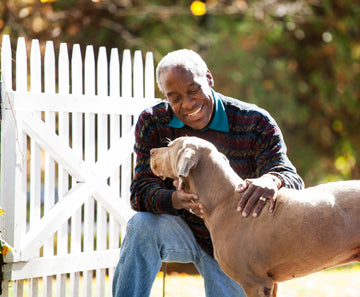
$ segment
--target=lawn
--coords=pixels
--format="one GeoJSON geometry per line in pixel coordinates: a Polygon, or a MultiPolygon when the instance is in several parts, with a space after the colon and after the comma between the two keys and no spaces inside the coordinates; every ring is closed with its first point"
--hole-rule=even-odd
{"type": "MultiPolygon", "coordinates": [[[[317,273],[301,278],[296,279],[279,284],[278,297],[360,297],[360,263],[347,266],[331,269],[317,273]]],[[[201,277],[196,273],[175,272],[169,271],[166,276],[165,297],[205,297],[203,282],[201,277]]],[[[155,282],[152,290],[151,297],[162,297],[162,272],[160,272],[155,282]]]]}
{"type": "MultiPolygon", "coordinates": [[[[279,284],[278,297],[360,297],[360,263],[347,266],[331,269],[279,284]]],[[[183,266],[168,265],[167,270],[165,292],[165,297],[205,297],[203,282],[202,278],[197,272],[193,265],[183,266]]],[[[163,297],[163,275],[161,271],[157,277],[153,286],[150,297],[163,297]]],[[[24,289],[24,296],[30,296],[28,290],[29,284],[25,280],[24,289]]],[[[56,283],[54,277],[53,292],[52,296],[56,296],[56,283]]],[[[82,280],[79,289],[79,296],[83,296],[82,280]]],[[[39,282],[39,292],[42,292],[42,280],[40,277],[39,282]]],[[[107,292],[104,296],[110,296],[109,289],[109,283],[107,283],[107,292]]],[[[96,280],[94,277],[94,283],[93,292],[95,295],[96,289],[96,280]]],[[[10,290],[9,297],[13,296],[12,290],[10,290]]],[[[69,280],[67,283],[67,291],[69,291],[69,280]]],[[[106,278],[107,282],[110,280],[106,278]]]]}

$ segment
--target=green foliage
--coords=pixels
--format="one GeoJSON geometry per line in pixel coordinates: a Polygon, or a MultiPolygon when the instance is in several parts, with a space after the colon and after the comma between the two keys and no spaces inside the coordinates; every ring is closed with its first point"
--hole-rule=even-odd
{"type": "Polygon", "coordinates": [[[9,34],[14,38],[19,35],[42,40],[56,40],[70,44],[81,43],[83,50],[87,44],[93,44],[96,48],[102,45],[122,49],[153,51],[156,62],[167,52],[181,48],[192,48],[203,56],[214,76],[216,90],[239,99],[254,103],[268,110],[279,123],[287,143],[290,157],[308,186],[325,181],[341,179],[360,178],[359,164],[360,160],[360,137],[358,131],[360,120],[357,114],[360,109],[360,21],[360,3],[356,0],[273,1],[269,4],[264,1],[224,1],[208,0],[208,13],[200,17],[193,16],[189,9],[191,1],[175,1],[157,0],[147,1],[103,0],[99,1],[81,0],[65,0],[50,2],[7,0],[0,4],[0,19],[4,20],[0,27],[3,33],[9,34]]]}

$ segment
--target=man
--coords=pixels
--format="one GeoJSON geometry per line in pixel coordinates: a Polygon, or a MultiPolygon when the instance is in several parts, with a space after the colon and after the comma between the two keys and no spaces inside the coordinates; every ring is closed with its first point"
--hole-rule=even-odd
{"type": "Polygon", "coordinates": [[[213,90],[214,80],[204,61],[197,53],[185,49],[169,53],[160,62],[156,71],[158,85],[166,100],[151,108],[144,111],[137,122],[135,134],[136,139],[135,148],[137,159],[135,175],[131,188],[131,199],[132,207],[139,212],[129,221],[126,235],[121,250],[120,259],[114,276],[113,291],[115,296],[149,296],[153,282],[160,268],[162,262],[171,262],[194,263],[204,279],[206,296],[245,296],[241,287],[224,274],[213,257],[213,249],[209,233],[202,219],[202,206],[197,200],[196,193],[186,193],[182,190],[174,190],[177,182],[168,179],[164,181],[152,174],[150,167],[150,149],[167,145],[169,141],[181,136],[198,136],[211,142],[223,153],[227,156],[234,170],[246,181],[238,187],[239,201],[237,211],[246,218],[250,213],[256,218],[268,200],[270,213],[274,209],[276,195],[280,187],[303,188],[303,182],[287,157],[285,144],[281,133],[276,123],[268,113],[254,105],[248,104],[222,95],[213,90]]]}

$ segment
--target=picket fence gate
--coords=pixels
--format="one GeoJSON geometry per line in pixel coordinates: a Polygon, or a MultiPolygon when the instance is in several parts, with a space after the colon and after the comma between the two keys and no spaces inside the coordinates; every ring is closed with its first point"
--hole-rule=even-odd
{"type": "Polygon", "coordinates": [[[106,47],[100,47],[96,59],[92,45],[86,47],[83,61],[80,45],[74,44],[70,60],[67,44],[61,42],[57,59],[52,41],[46,42],[44,57],[38,40],[33,40],[27,44],[24,38],[17,39],[16,55],[13,60],[10,38],[4,34],[1,47],[1,114],[1,195],[0,206],[6,212],[0,219],[1,236],[15,249],[15,254],[7,254],[3,269],[2,296],[87,296],[110,297],[112,277],[119,255],[119,249],[127,221],[133,214],[129,205],[129,189],[134,167],[133,144],[134,123],[142,110],[159,102],[155,97],[153,56],[151,52],[147,52],[144,65],[141,51],[135,51],[133,59],[129,50],[123,50],[121,64],[118,50],[113,48],[108,59],[106,47]],[[16,78],[13,82],[13,63],[16,78]]]}

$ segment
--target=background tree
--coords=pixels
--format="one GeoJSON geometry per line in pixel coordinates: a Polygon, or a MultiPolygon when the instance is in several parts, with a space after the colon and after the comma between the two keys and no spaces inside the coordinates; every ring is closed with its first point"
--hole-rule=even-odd
{"type": "Polygon", "coordinates": [[[54,40],[57,47],[61,41],[70,45],[79,42],[84,50],[86,44],[92,44],[96,48],[102,45],[122,49],[153,51],[156,63],[167,52],[181,48],[190,48],[200,53],[207,62],[214,75],[216,91],[256,104],[268,110],[278,122],[284,134],[291,158],[308,186],[321,182],[339,179],[360,178],[359,161],[360,136],[357,130],[360,125],[360,118],[357,114],[360,109],[360,3],[356,0],[298,0],[294,1],[264,0],[244,1],[212,0],[202,1],[204,10],[197,15],[192,14],[190,7],[194,1],[142,0],[26,0],[3,0],[0,4],[0,34],[10,34],[14,43],[17,36],[24,36],[28,39],[54,40]]]}

